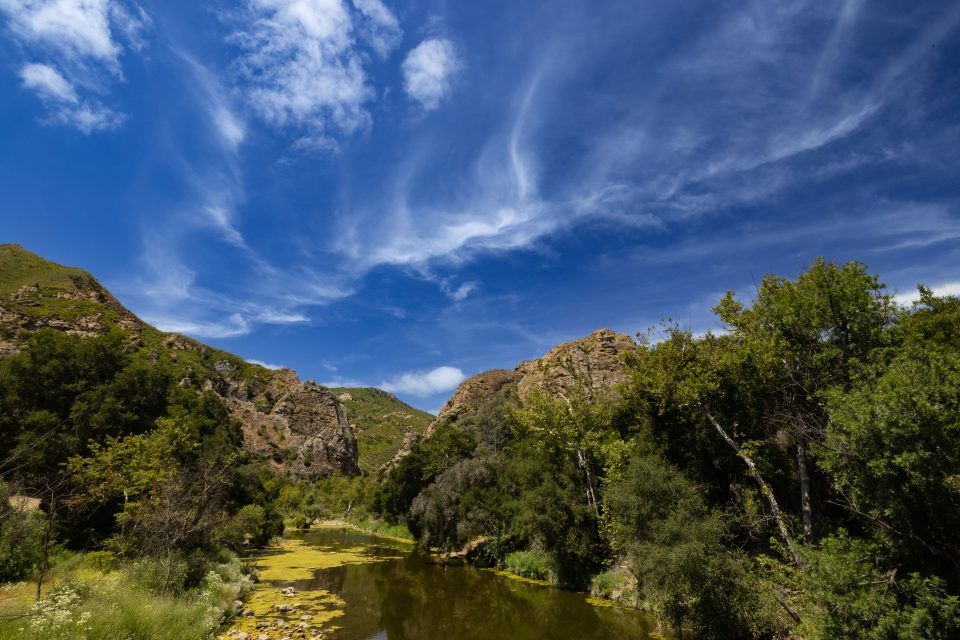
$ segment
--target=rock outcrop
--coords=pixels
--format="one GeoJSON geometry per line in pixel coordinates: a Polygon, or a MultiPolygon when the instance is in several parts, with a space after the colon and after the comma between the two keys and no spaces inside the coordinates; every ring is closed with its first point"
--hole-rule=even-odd
{"type": "Polygon", "coordinates": [[[478,374],[461,383],[454,394],[445,404],[439,412],[436,420],[428,428],[427,433],[428,437],[436,425],[446,421],[454,421],[464,414],[474,412],[484,403],[488,401],[502,388],[507,385],[519,382],[523,376],[517,371],[497,369],[478,374]]]}
{"type": "Polygon", "coordinates": [[[292,369],[271,371],[180,334],[160,332],[129,311],[95,278],[83,270],[52,263],[16,245],[0,244],[0,358],[14,355],[32,332],[46,327],[83,337],[92,337],[118,329],[128,337],[132,350],[140,350],[149,362],[168,361],[182,378],[179,385],[201,392],[211,391],[222,397],[232,417],[242,424],[245,448],[271,461],[279,471],[307,480],[338,471],[348,475],[359,474],[357,440],[349,424],[344,406],[328,389],[312,382],[302,382],[292,369]]]}
{"type": "MultiPolygon", "coordinates": [[[[630,378],[623,364],[623,356],[639,347],[629,336],[601,328],[587,337],[554,346],[541,358],[522,362],[513,370],[493,370],[478,374],[462,382],[454,394],[441,409],[436,420],[429,426],[425,436],[430,436],[436,427],[446,421],[457,421],[476,411],[507,385],[515,384],[521,401],[535,388],[542,388],[553,394],[569,391],[581,385],[593,390],[608,389],[630,378]]],[[[415,442],[405,442],[394,460],[381,470],[382,476],[409,452],[415,442]]]]}
{"type": "Polygon", "coordinates": [[[245,446],[253,452],[269,458],[291,475],[302,478],[314,478],[329,475],[336,471],[349,475],[359,475],[357,440],[349,424],[345,407],[328,389],[310,381],[300,382],[292,370],[280,370],[272,390],[278,391],[277,400],[268,411],[263,411],[253,402],[233,397],[226,398],[231,415],[243,425],[245,446]]]}
{"type": "Polygon", "coordinates": [[[609,329],[601,329],[584,338],[561,344],[553,348],[542,358],[521,363],[515,370],[521,376],[518,385],[519,396],[522,400],[537,386],[552,393],[570,390],[581,384],[593,389],[609,388],[628,379],[623,363],[623,355],[638,348],[635,342],[628,335],[616,333],[609,329]]]}

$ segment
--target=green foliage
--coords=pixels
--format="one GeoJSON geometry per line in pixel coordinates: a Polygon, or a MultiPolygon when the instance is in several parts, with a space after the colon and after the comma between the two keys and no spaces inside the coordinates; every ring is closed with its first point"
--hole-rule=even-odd
{"type": "Polygon", "coordinates": [[[852,507],[893,532],[895,539],[915,557],[926,558],[935,570],[947,558],[960,567],[960,404],[960,352],[908,349],[897,356],[890,364],[872,368],[859,384],[849,391],[837,390],[829,395],[830,418],[827,445],[820,454],[821,463],[832,475],[838,489],[852,507]]]}
{"type": "Polygon", "coordinates": [[[282,533],[282,519],[277,515],[257,504],[250,504],[244,506],[219,528],[216,535],[219,542],[237,551],[262,546],[266,544],[274,537],[282,533]]]}
{"type": "Polygon", "coordinates": [[[515,551],[507,555],[504,561],[504,569],[520,576],[544,581],[556,584],[558,579],[557,574],[556,562],[549,554],[541,550],[515,551]]]}
{"type": "Polygon", "coordinates": [[[748,308],[736,300],[732,292],[726,294],[715,310],[741,339],[760,342],[775,360],[786,361],[786,365],[798,380],[817,381],[820,387],[847,380],[852,362],[865,361],[870,351],[883,345],[885,341],[884,330],[894,323],[898,309],[878,277],[867,272],[866,265],[854,261],[839,265],[819,258],[794,281],[774,274],[764,277],[752,305],[748,308]]]}
{"type": "Polygon", "coordinates": [[[251,581],[243,572],[235,555],[220,564],[196,558],[178,560],[176,588],[163,594],[157,592],[158,577],[165,573],[163,566],[143,562],[108,573],[91,576],[81,573],[63,575],[63,583],[31,607],[0,622],[0,639],[37,640],[100,640],[106,638],[150,638],[156,640],[181,640],[185,638],[213,639],[224,621],[233,614],[233,601],[247,595],[251,588],[251,581]]]}
{"type": "Polygon", "coordinates": [[[355,426],[358,444],[360,468],[366,474],[376,474],[380,468],[391,460],[400,448],[404,438],[408,432],[423,434],[435,417],[427,413],[416,409],[404,403],[391,394],[375,388],[334,388],[330,390],[337,396],[347,394],[351,397],[345,404],[351,424],[355,426]]]}
{"type": "Polygon", "coordinates": [[[41,554],[40,543],[44,526],[44,515],[37,509],[30,508],[23,496],[16,495],[7,484],[0,481],[0,584],[22,580],[32,576],[40,561],[41,554]]]}
{"type": "Polygon", "coordinates": [[[867,540],[852,538],[840,529],[837,535],[824,539],[818,549],[809,551],[807,568],[802,577],[802,584],[809,603],[801,630],[812,640],[842,637],[857,640],[929,639],[944,640],[957,637],[960,632],[960,598],[949,592],[943,580],[914,573],[898,578],[898,571],[887,563],[888,551],[880,544],[867,540]]]}
{"type": "Polygon", "coordinates": [[[375,499],[375,506],[383,517],[395,520],[399,517],[406,515],[415,497],[440,473],[471,452],[475,446],[475,441],[455,425],[449,422],[440,424],[433,432],[431,437],[415,445],[412,451],[399,462],[381,485],[375,499]]]}
{"type": "Polygon", "coordinates": [[[727,524],[721,514],[708,508],[697,488],[657,452],[641,449],[632,458],[621,479],[609,486],[605,494],[604,510],[613,549],[619,554],[629,554],[641,598],[666,622],[678,629],[687,624],[693,626],[701,637],[758,637],[777,627],[777,621],[767,618],[758,605],[762,598],[755,580],[750,577],[745,559],[726,545],[728,537],[727,524]]]}

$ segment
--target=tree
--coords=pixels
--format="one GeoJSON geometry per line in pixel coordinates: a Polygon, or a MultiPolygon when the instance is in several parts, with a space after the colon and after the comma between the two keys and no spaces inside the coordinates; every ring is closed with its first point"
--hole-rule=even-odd
{"type": "Polygon", "coordinates": [[[741,354],[748,357],[753,366],[754,382],[763,388],[764,403],[761,419],[774,428],[782,428],[795,441],[803,530],[807,540],[813,540],[813,522],[809,449],[823,440],[826,421],[822,393],[835,386],[848,387],[854,374],[875,350],[886,343],[886,331],[898,318],[898,308],[876,275],[869,274],[864,263],[851,262],[841,265],[818,259],[794,281],[773,274],[765,276],[751,305],[745,307],[729,290],[714,310],[728,326],[741,354]]]}
{"type": "Polygon", "coordinates": [[[521,407],[514,410],[511,414],[521,437],[527,432],[539,438],[551,441],[569,454],[583,477],[583,488],[587,502],[598,519],[600,515],[597,480],[598,471],[602,466],[602,453],[610,448],[613,442],[619,439],[619,433],[612,427],[612,405],[600,397],[589,400],[585,387],[581,386],[570,392],[559,391],[555,397],[542,388],[532,389],[521,407]]]}
{"type": "Polygon", "coordinates": [[[628,359],[634,371],[634,385],[651,396],[661,412],[669,410],[686,412],[691,422],[704,422],[714,430],[729,448],[745,465],[768,505],[774,522],[795,564],[799,567],[803,562],[798,545],[783,514],[773,490],[762,474],[751,452],[752,443],[737,443],[720,422],[715,407],[723,407],[731,404],[728,394],[740,384],[752,388],[742,372],[750,356],[739,351],[730,339],[709,334],[697,340],[689,333],[668,325],[666,338],[652,347],[648,344],[628,359]]]}
{"type": "Polygon", "coordinates": [[[849,390],[838,389],[827,395],[830,419],[825,446],[819,455],[820,462],[831,474],[844,506],[886,535],[896,538],[912,558],[925,558],[931,569],[952,567],[954,579],[960,582],[960,354],[949,351],[940,353],[934,349],[920,349],[910,346],[889,364],[872,367],[861,382],[849,390]]]}

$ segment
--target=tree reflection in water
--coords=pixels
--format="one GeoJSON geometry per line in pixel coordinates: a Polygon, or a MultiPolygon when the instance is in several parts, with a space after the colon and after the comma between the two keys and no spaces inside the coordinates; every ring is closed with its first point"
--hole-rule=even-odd
{"type": "Polygon", "coordinates": [[[396,559],[398,547],[368,536],[345,530],[321,530],[307,534],[306,541],[333,549],[344,545],[369,544],[370,554],[393,556],[390,560],[366,564],[347,565],[319,571],[312,580],[300,583],[300,589],[325,589],[339,595],[346,603],[344,615],[333,621],[339,628],[327,636],[337,640],[449,640],[476,640],[562,638],[643,640],[650,638],[651,622],[638,612],[618,608],[592,606],[582,595],[511,580],[487,571],[455,567],[447,568],[428,563],[424,556],[409,552],[396,559]]]}

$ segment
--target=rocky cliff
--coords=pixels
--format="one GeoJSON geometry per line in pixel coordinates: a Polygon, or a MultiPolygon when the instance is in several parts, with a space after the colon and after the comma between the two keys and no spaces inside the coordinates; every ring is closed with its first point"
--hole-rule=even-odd
{"type": "MultiPolygon", "coordinates": [[[[639,347],[628,335],[616,333],[609,329],[600,329],[586,337],[555,346],[540,358],[522,362],[513,370],[496,369],[478,374],[462,382],[454,394],[441,409],[436,420],[427,428],[426,437],[430,436],[437,426],[448,421],[456,422],[476,411],[505,387],[515,384],[521,401],[535,388],[543,388],[549,393],[555,394],[581,387],[590,391],[609,390],[630,377],[623,364],[623,356],[639,347]]],[[[412,438],[403,444],[393,460],[380,469],[381,476],[385,474],[410,451],[419,438],[412,438]]]]}
{"type": "Polygon", "coordinates": [[[461,383],[454,394],[441,409],[436,419],[427,430],[428,437],[436,425],[446,421],[455,421],[464,415],[475,411],[483,404],[492,398],[504,386],[520,382],[524,376],[518,371],[504,370],[492,370],[475,375],[461,383]]]}
{"type": "Polygon", "coordinates": [[[519,375],[518,392],[521,399],[525,398],[532,389],[539,387],[553,393],[569,390],[580,385],[593,390],[609,388],[629,378],[621,362],[625,354],[636,349],[637,345],[628,335],[616,333],[609,329],[601,329],[584,338],[561,344],[549,350],[542,358],[521,363],[515,370],[519,375]]]}
{"type": "Polygon", "coordinates": [[[45,327],[84,337],[100,335],[116,329],[128,338],[131,349],[153,362],[167,361],[177,373],[181,386],[217,393],[243,428],[245,449],[270,461],[279,470],[304,480],[339,471],[352,476],[359,473],[357,440],[351,428],[344,406],[330,390],[312,382],[304,382],[290,369],[274,371],[246,362],[241,358],[178,334],[160,332],[128,310],[88,272],[52,263],[16,245],[0,244],[0,358],[14,354],[32,332],[45,327]]]}

